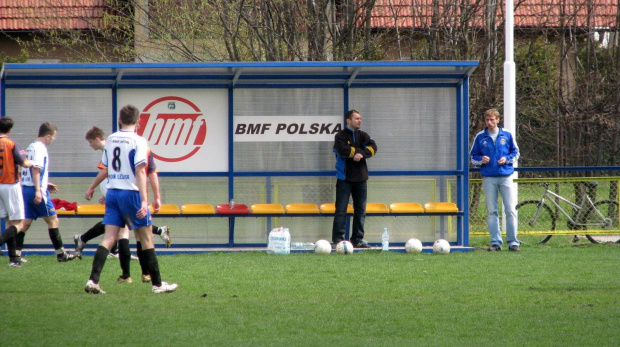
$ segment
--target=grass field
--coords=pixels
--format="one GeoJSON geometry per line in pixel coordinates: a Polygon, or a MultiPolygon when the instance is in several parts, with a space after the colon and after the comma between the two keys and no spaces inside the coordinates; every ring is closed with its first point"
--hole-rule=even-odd
{"type": "Polygon", "coordinates": [[[82,290],[90,272],[92,257],[59,265],[52,256],[31,256],[23,268],[9,268],[7,256],[0,258],[0,296],[3,302],[0,318],[0,346],[7,346],[287,346],[400,346],[428,345],[449,346],[616,346],[620,344],[620,244],[593,245],[586,241],[572,243],[570,237],[556,236],[547,244],[525,243],[520,253],[482,251],[489,238],[477,237],[470,242],[480,251],[442,255],[366,251],[349,256],[304,254],[270,255],[263,253],[219,253],[160,256],[160,266],[164,279],[181,285],[177,293],[156,295],[150,293],[150,285],[139,283],[139,264],[134,260],[132,267],[135,283],[115,285],[114,281],[120,272],[116,259],[108,259],[101,282],[106,295],[88,295],[82,290]]]}

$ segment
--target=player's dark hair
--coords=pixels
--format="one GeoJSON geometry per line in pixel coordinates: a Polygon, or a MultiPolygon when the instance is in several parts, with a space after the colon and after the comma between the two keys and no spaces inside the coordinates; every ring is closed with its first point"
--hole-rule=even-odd
{"type": "Polygon", "coordinates": [[[6,133],[10,132],[14,124],[14,122],[12,118],[5,116],[0,118],[0,133],[6,134],[6,133]]]}
{"type": "Polygon", "coordinates": [[[345,113],[345,119],[352,119],[353,115],[356,114],[360,114],[357,110],[353,109],[348,111],[345,113]]]}
{"type": "Polygon", "coordinates": [[[93,126],[86,132],[85,137],[86,140],[96,140],[97,138],[104,139],[105,135],[104,131],[100,128],[95,126],[93,126]]]}
{"type": "Polygon", "coordinates": [[[131,125],[136,124],[139,118],[139,111],[137,107],[133,105],[130,104],[125,106],[120,110],[120,118],[122,123],[126,125],[131,125]]]}
{"type": "Polygon", "coordinates": [[[40,126],[38,134],[38,137],[42,137],[55,134],[57,131],[57,127],[53,124],[49,122],[45,122],[40,125],[40,126]]]}

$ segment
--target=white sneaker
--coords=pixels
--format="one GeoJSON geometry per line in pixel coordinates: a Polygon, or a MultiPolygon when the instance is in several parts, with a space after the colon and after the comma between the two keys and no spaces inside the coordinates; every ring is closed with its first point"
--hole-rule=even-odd
{"type": "Polygon", "coordinates": [[[109,253],[107,257],[108,259],[113,258],[114,258],[118,259],[119,257],[118,253],[109,253]]]}
{"type": "Polygon", "coordinates": [[[92,280],[88,280],[86,284],[84,289],[86,293],[97,294],[105,294],[106,292],[102,290],[99,284],[95,284],[92,280]]]}
{"type": "Polygon", "coordinates": [[[164,241],[167,248],[169,248],[172,242],[171,238],[169,234],[171,230],[171,228],[167,226],[163,226],[158,228],[161,232],[160,236],[163,241],[164,241]]]}
{"type": "Polygon", "coordinates": [[[178,285],[174,283],[172,284],[167,283],[162,281],[162,282],[161,286],[157,287],[158,286],[152,286],[152,292],[155,293],[170,293],[176,291],[178,287],[178,285]]]}
{"type": "Polygon", "coordinates": [[[9,267],[22,267],[22,265],[20,261],[10,261],[9,263],[9,267]]]}
{"type": "Polygon", "coordinates": [[[139,260],[139,258],[135,255],[131,254],[130,259],[133,260],[139,260]]]}
{"type": "Polygon", "coordinates": [[[85,244],[81,239],[81,234],[76,234],[75,236],[74,234],[75,252],[78,253],[82,253],[83,249],[85,248],[85,244]]]}

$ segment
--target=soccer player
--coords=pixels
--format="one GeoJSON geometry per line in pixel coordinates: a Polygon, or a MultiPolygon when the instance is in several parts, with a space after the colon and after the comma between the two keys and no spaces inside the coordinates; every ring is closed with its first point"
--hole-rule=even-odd
{"type": "Polygon", "coordinates": [[[16,237],[17,233],[22,227],[22,221],[24,218],[24,208],[21,185],[20,184],[20,175],[17,169],[18,164],[26,169],[32,166],[32,161],[26,158],[25,153],[18,144],[8,137],[12,129],[14,122],[12,118],[4,116],[0,118],[0,163],[3,163],[0,167],[0,216],[6,219],[7,227],[5,232],[0,235],[0,245],[7,243],[7,247],[9,252],[9,266],[14,267],[21,267],[20,257],[16,252],[16,237]]]}
{"type": "Polygon", "coordinates": [[[25,219],[23,225],[23,229],[16,235],[16,242],[17,252],[22,262],[28,262],[21,255],[25,235],[33,221],[41,216],[48,225],[48,232],[56,253],[58,262],[67,262],[82,257],[72,252],[65,252],[63,242],[59,230],[59,222],[56,211],[50,197],[50,192],[54,193],[58,191],[56,185],[48,182],[49,164],[49,158],[47,147],[55,140],[57,132],[57,127],[53,123],[46,122],[40,125],[37,140],[30,144],[27,150],[28,159],[33,162],[33,166],[29,168],[23,168],[21,172],[22,180],[22,185],[23,201],[25,208],[25,219]]]}
{"type": "MultiPolygon", "coordinates": [[[[133,281],[130,275],[130,265],[131,255],[129,249],[129,230],[122,232],[121,237],[111,252],[114,252],[114,248],[121,250],[118,255],[123,273],[116,282],[118,283],[130,283],[133,281]]],[[[86,243],[94,238],[104,234],[106,228],[101,221],[84,233],[75,235],[74,239],[76,246],[76,252],[82,253],[86,243]]],[[[98,202],[105,203],[105,196],[107,191],[106,184],[104,181],[107,175],[107,171],[101,163],[97,166],[101,170],[97,177],[86,192],[85,197],[87,200],[91,200],[95,189],[98,185],[103,196],[98,202]]],[[[93,125],[86,133],[85,138],[93,150],[103,150],[105,146],[105,135],[103,130],[93,125]]],[[[155,196],[154,199],[159,199],[159,188],[157,174],[157,169],[155,165],[153,156],[149,148],[148,153],[148,163],[146,169],[155,196]]],[[[138,257],[142,271],[142,282],[147,283],[152,280],[148,271],[148,267],[143,257],[140,257],[142,250],[141,242],[137,239],[137,247],[138,257]]],[[[169,249],[172,241],[169,234],[170,228],[166,226],[159,227],[152,225],[152,233],[160,236],[169,249]]]]}
{"type": "MultiPolygon", "coordinates": [[[[105,293],[99,283],[101,273],[110,250],[118,238],[122,228],[128,225],[130,229],[134,230],[136,237],[142,244],[142,254],[148,267],[151,277],[153,293],[166,293],[173,292],[178,288],[178,284],[162,282],[152,237],[150,214],[147,198],[146,170],[148,146],[146,140],[134,132],[139,116],[139,111],[134,105],[126,105],[120,110],[119,121],[121,129],[107,138],[103,153],[101,162],[107,170],[108,188],[105,201],[106,208],[103,223],[105,227],[104,239],[98,247],[94,257],[90,276],[85,286],[85,292],[94,294],[105,293]]],[[[159,211],[160,201],[156,199],[153,203],[153,208],[155,212],[159,211]]]]}

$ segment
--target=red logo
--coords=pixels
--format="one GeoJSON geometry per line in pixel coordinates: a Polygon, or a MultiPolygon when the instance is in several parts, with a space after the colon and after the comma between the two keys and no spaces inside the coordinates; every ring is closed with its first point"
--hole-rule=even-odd
{"type": "Polygon", "coordinates": [[[185,160],[193,156],[201,147],[204,143],[207,131],[207,125],[206,118],[198,107],[189,100],[174,96],[167,96],[155,100],[146,106],[140,115],[138,134],[146,138],[156,159],[167,162],[177,162],[185,160]]]}

